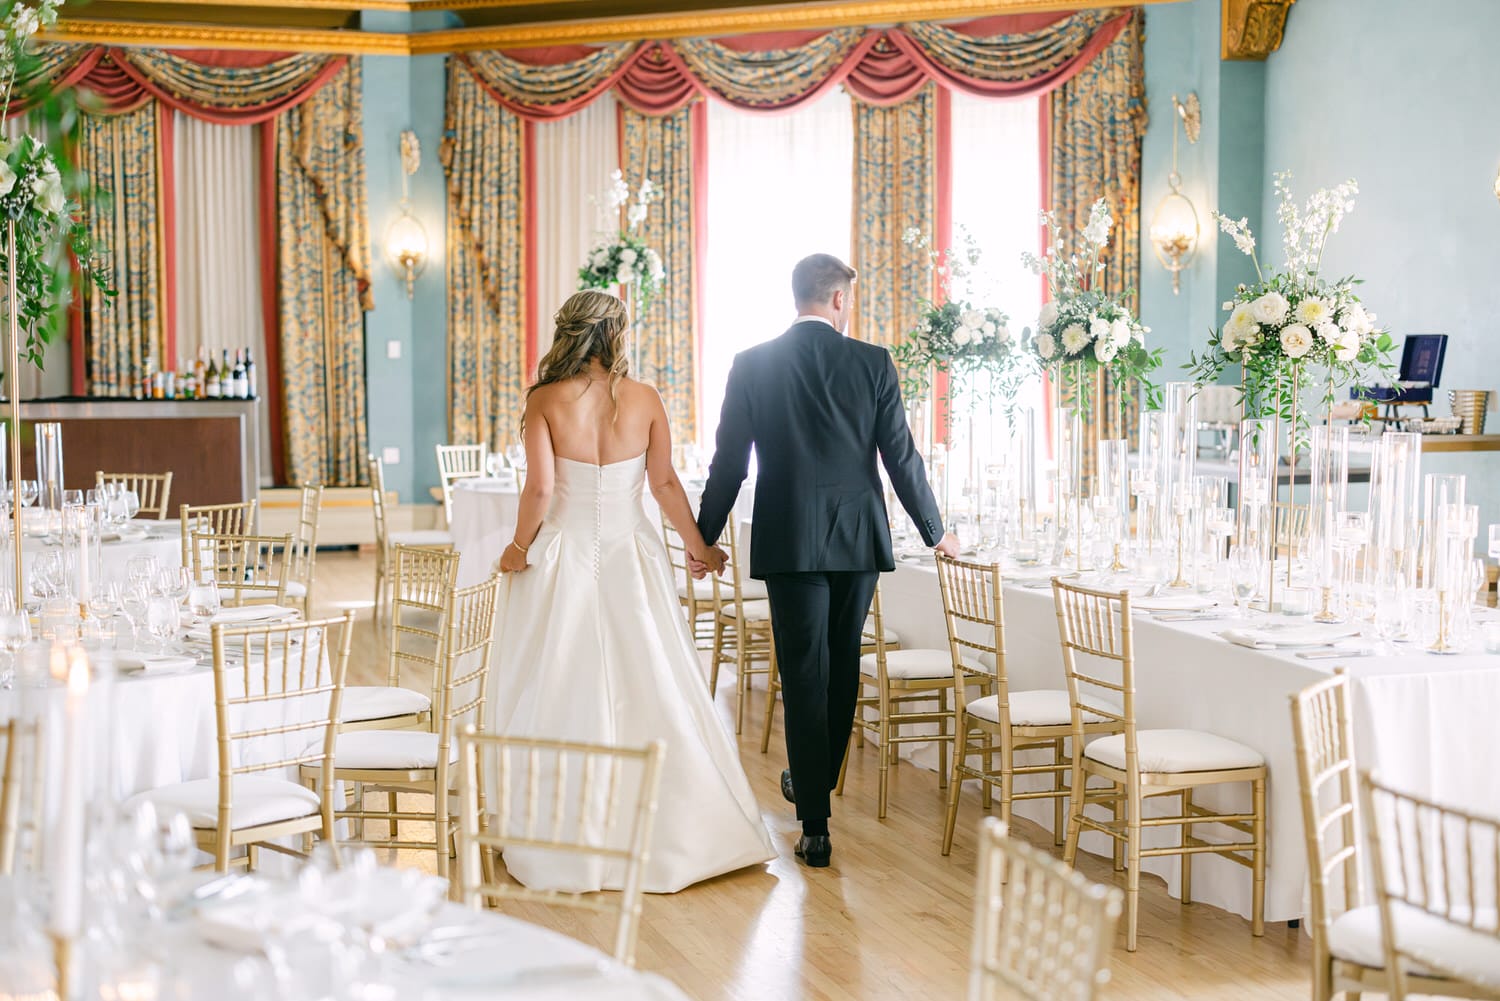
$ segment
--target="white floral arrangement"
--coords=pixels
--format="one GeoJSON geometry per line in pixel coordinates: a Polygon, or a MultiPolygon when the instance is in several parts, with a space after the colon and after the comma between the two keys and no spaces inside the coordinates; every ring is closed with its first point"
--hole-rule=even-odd
{"type": "Polygon", "coordinates": [[[615,170],[607,199],[608,209],[623,213],[624,225],[615,235],[603,238],[590,253],[589,260],[579,271],[580,289],[597,288],[607,289],[622,286],[636,290],[639,296],[638,310],[644,310],[663,285],[666,275],[664,262],[660,254],[637,235],[636,231],[647,217],[650,204],[657,198],[657,189],[649,178],[644,179],[633,195],[621,171],[615,170]]]}
{"type": "Polygon", "coordinates": [[[982,392],[990,399],[1013,400],[1022,381],[1035,371],[1010,328],[1008,315],[1000,308],[979,306],[954,295],[955,284],[966,280],[981,258],[980,251],[968,233],[962,233],[962,249],[948,248],[940,253],[930,249],[929,240],[917,229],[908,229],[903,235],[904,244],[927,251],[941,291],[942,303],[923,299],[916,327],[891,351],[903,373],[903,393],[912,398],[928,393],[934,373],[948,373],[952,390],[959,394],[976,395],[982,392]],[[980,372],[989,376],[984,381],[976,378],[980,372]]]}
{"type": "MultiPolygon", "coordinates": [[[[34,136],[24,135],[14,140],[0,138],[0,223],[7,231],[13,226],[18,312],[26,339],[20,354],[40,368],[43,345],[60,331],[72,295],[69,253],[75,257],[84,278],[108,297],[116,294],[108,288],[106,271],[98,260],[80,200],[74,195],[86,187],[87,180],[73,171],[60,142],[51,147],[34,136]]],[[[37,77],[39,58],[31,47],[37,31],[55,25],[61,0],[41,0],[37,4],[20,1],[9,6],[0,27],[0,81],[3,85],[0,119],[8,116],[17,81],[37,77]]],[[[30,93],[23,95],[38,105],[34,115],[55,126],[71,116],[58,94],[30,93]]],[[[8,241],[0,238],[0,273],[7,273],[10,266],[8,241]]],[[[49,131],[61,137],[63,130],[56,126],[49,131]]]]}
{"type": "Polygon", "coordinates": [[[1297,204],[1290,187],[1290,172],[1277,173],[1278,220],[1284,230],[1285,271],[1268,274],[1258,260],[1254,235],[1246,219],[1235,220],[1215,211],[1221,229],[1254,264],[1258,280],[1252,285],[1240,285],[1234,298],[1222,305],[1230,317],[1213,335],[1204,353],[1187,363],[1200,384],[1212,382],[1230,365],[1239,364],[1243,373],[1246,416],[1271,417],[1289,413],[1293,397],[1301,391],[1309,365],[1325,370],[1325,408],[1333,405],[1335,391],[1356,379],[1391,370],[1391,338],[1354,292],[1360,282],[1351,276],[1328,282],[1319,275],[1327,238],[1337,232],[1343,219],[1353,210],[1359,186],[1353,180],[1314,193],[1305,204],[1297,204]]]}
{"type": "Polygon", "coordinates": [[[1049,231],[1051,251],[1041,257],[1024,253],[1023,264],[1048,281],[1049,299],[1041,308],[1035,332],[1028,328],[1022,335],[1042,368],[1060,376],[1071,397],[1085,414],[1089,413],[1094,372],[1101,371],[1122,388],[1134,380],[1153,400],[1157,389],[1147,376],[1161,364],[1162,350],[1148,351],[1144,341],[1149,328],[1140,323],[1120,297],[1111,297],[1097,286],[1106,266],[1100,256],[1108,244],[1113,222],[1107,203],[1101,198],[1092,205],[1088,222],[1080,236],[1081,246],[1068,254],[1055,214],[1045,211],[1040,220],[1049,231]]]}

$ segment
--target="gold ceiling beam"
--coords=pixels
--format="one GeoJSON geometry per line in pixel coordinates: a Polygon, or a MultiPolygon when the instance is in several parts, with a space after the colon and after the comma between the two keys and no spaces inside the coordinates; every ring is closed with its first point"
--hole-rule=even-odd
{"type": "Polygon", "coordinates": [[[296,29],[250,28],[60,18],[56,26],[41,35],[45,40],[100,45],[199,48],[286,52],[314,52],[355,55],[411,55],[410,35],[402,33],[382,33],[332,29],[296,29]]]}
{"type": "Polygon", "coordinates": [[[1296,0],[1222,0],[1221,13],[1221,58],[1225,60],[1248,60],[1263,61],[1282,44],[1289,8],[1296,0]]]}

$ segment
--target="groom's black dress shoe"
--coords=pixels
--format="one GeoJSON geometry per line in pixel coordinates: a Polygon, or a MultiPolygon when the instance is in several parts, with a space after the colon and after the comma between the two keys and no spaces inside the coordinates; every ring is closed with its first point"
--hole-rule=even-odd
{"type": "Polygon", "coordinates": [[[831,841],[827,835],[818,835],[810,836],[802,835],[799,839],[794,850],[796,856],[803,859],[806,865],[810,867],[829,867],[831,857],[831,841]]]}
{"type": "Polygon", "coordinates": [[[781,790],[784,797],[789,803],[795,804],[796,800],[790,770],[785,768],[781,774],[781,790]]]}

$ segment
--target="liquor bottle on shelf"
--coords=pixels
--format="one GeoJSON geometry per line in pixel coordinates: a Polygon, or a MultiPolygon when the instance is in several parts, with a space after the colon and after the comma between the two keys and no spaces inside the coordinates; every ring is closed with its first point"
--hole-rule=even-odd
{"type": "Polygon", "coordinates": [[[142,367],[140,377],[133,387],[133,395],[136,400],[151,399],[151,377],[152,359],[147,356],[142,367]]]}
{"type": "Polygon", "coordinates": [[[151,399],[156,400],[161,400],[165,398],[165,375],[161,370],[155,370],[151,376],[151,384],[152,388],[151,399]]]}
{"type": "Polygon", "coordinates": [[[248,398],[253,399],[258,398],[258,391],[256,367],[249,346],[245,350],[245,364],[247,391],[248,398]]]}
{"type": "Polygon", "coordinates": [[[220,367],[221,397],[227,399],[235,398],[233,378],[233,369],[229,357],[228,349],[224,348],[222,352],[222,359],[220,367]]]}
{"type": "Polygon", "coordinates": [[[189,364],[181,367],[178,379],[179,397],[186,400],[196,400],[196,381],[194,368],[189,364]]]}
{"type": "Polygon", "coordinates": [[[168,400],[175,400],[177,397],[177,377],[176,372],[169,368],[161,373],[163,388],[163,394],[162,398],[168,400]]]}
{"type": "Polygon", "coordinates": [[[209,399],[219,399],[222,395],[222,381],[220,372],[210,352],[206,372],[205,397],[209,399]]]}
{"type": "Polygon", "coordinates": [[[241,351],[237,349],[232,377],[234,390],[233,394],[236,399],[247,399],[249,395],[247,372],[244,363],[241,351]]]}
{"type": "Polygon", "coordinates": [[[206,396],[207,367],[205,359],[206,349],[200,344],[193,368],[194,382],[198,399],[206,396]]]}

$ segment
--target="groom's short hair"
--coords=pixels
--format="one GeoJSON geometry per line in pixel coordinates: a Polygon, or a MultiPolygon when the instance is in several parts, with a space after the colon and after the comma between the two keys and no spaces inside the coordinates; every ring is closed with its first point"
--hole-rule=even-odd
{"type": "Polygon", "coordinates": [[[827,254],[814,254],[803,259],[794,267],[792,278],[794,301],[798,306],[827,304],[836,290],[849,291],[856,278],[856,271],[837,257],[827,254]]]}

